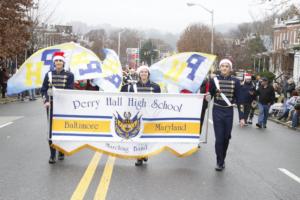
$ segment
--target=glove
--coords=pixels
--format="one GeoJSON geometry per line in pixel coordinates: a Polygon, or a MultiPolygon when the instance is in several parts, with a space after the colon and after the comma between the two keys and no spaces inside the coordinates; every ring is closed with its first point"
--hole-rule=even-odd
{"type": "Polygon", "coordinates": [[[212,98],[210,93],[206,93],[205,95],[205,99],[208,103],[209,102],[213,99],[212,98]]]}

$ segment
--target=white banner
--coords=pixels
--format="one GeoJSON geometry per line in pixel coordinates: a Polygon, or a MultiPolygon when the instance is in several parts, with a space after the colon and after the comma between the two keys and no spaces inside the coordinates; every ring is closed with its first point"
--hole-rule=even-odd
{"type": "Polygon", "coordinates": [[[53,146],[67,154],[70,155],[86,147],[91,149],[109,154],[114,156],[126,158],[136,158],[148,156],[159,153],[164,150],[169,150],[177,156],[186,156],[191,154],[196,151],[199,143],[200,133],[200,118],[203,99],[203,95],[199,94],[161,94],[139,93],[108,93],[95,91],[67,90],[54,89],[53,94],[53,111],[52,138],[53,146]]]}

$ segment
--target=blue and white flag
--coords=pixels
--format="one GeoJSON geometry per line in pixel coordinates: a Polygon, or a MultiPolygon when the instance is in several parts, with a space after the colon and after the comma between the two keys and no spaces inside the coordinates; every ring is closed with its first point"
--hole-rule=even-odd
{"type": "Polygon", "coordinates": [[[102,67],[102,63],[100,59],[90,50],[85,48],[74,42],[70,42],[45,48],[38,51],[28,58],[21,66],[17,73],[12,76],[8,81],[8,95],[18,93],[28,89],[37,88],[41,87],[43,82],[44,77],[47,72],[54,69],[54,65],[52,59],[53,53],[62,51],[65,55],[65,70],[70,70],[74,74],[75,80],[94,79],[94,78],[109,77],[112,70],[107,65],[102,67]]]}
{"type": "Polygon", "coordinates": [[[186,89],[194,93],[198,91],[209,70],[213,64],[216,57],[215,55],[206,54],[202,53],[194,52],[186,52],[184,53],[180,53],[166,58],[150,66],[150,80],[154,82],[161,83],[170,84],[176,86],[181,89],[186,89]]]}
{"type": "Polygon", "coordinates": [[[95,79],[93,79],[93,83],[94,83],[98,86],[104,91],[113,92],[119,92],[121,88],[122,84],[122,67],[118,56],[113,50],[109,49],[103,49],[105,56],[105,58],[102,64],[102,69],[106,71],[109,75],[95,79]]]}

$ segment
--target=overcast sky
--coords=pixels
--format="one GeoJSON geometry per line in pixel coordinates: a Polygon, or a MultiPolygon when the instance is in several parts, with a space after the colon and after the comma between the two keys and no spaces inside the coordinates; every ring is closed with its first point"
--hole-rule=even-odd
{"type": "Polygon", "coordinates": [[[126,27],[139,29],[140,28],[145,29],[152,28],[175,33],[179,33],[188,25],[195,22],[201,22],[210,26],[211,20],[211,14],[203,9],[199,6],[188,7],[186,3],[188,2],[192,2],[201,4],[210,10],[214,8],[214,23],[216,24],[249,22],[260,19],[265,15],[263,8],[256,3],[260,0],[193,0],[189,1],[185,0],[42,0],[47,3],[49,9],[56,7],[54,14],[51,19],[50,23],[56,23],[65,24],[71,21],[80,21],[90,25],[94,25],[107,23],[117,27],[126,27]]]}

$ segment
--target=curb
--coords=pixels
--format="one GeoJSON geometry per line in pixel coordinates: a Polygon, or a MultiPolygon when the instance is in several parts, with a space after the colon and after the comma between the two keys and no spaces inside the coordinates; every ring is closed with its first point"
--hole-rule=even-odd
{"type": "Polygon", "coordinates": [[[0,98],[0,104],[8,104],[9,103],[18,101],[19,99],[16,98],[18,97],[7,97],[5,98],[0,98]]]}
{"type": "Polygon", "coordinates": [[[272,118],[269,118],[267,119],[275,123],[280,124],[287,127],[292,130],[300,131],[300,127],[299,126],[295,129],[293,128],[288,124],[284,122],[282,122],[276,119],[272,118]]]}
{"type": "MultiPolygon", "coordinates": [[[[24,101],[20,101],[22,100],[20,99],[16,96],[11,96],[13,97],[0,98],[0,105],[5,104],[16,102],[23,102],[27,100],[29,100],[29,99],[28,95],[27,97],[24,97],[24,101]]],[[[42,96],[38,95],[34,97],[36,98],[37,99],[38,99],[42,96]]]]}

